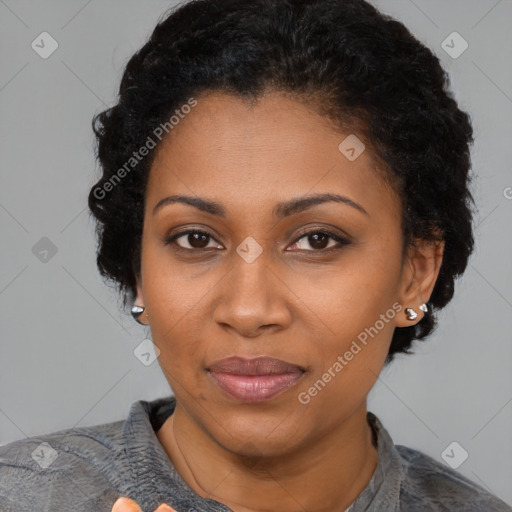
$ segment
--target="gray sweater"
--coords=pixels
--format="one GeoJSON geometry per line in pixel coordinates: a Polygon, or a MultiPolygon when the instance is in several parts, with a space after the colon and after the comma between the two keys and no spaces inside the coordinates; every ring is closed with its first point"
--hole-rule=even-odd
{"type": "MultiPolygon", "coordinates": [[[[89,427],[73,428],[13,442],[0,447],[0,512],[79,512],[110,512],[112,505],[119,496],[127,496],[137,501],[145,512],[152,512],[161,502],[166,502],[179,512],[229,512],[230,508],[214,500],[202,498],[189,488],[177,472],[159,442],[155,433],[174,410],[175,402],[173,396],[150,401],[138,401],[133,404],[126,420],[89,427]]],[[[433,511],[496,512],[512,512],[512,508],[457,472],[419,451],[402,446],[396,446],[376,416],[368,411],[367,418],[373,430],[378,449],[379,463],[369,483],[349,508],[349,512],[433,511]]]]}

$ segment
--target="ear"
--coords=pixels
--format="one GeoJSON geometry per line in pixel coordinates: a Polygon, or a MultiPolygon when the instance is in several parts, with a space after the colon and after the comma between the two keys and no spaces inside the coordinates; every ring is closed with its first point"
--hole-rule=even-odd
{"type": "Polygon", "coordinates": [[[134,305],[143,306],[144,306],[144,301],[142,289],[142,282],[139,274],[136,277],[136,296],[135,300],[134,305]]]}
{"type": "Polygon", "coordinates": [[[438,277],[443,258],[444,246],[444,241],[434,241],[419,239],[409,248],[403,265],[400,289],[399,302],[404,308],[396,318],[396,327],[405,327],[413,325],[421,320],[425,313],[419,309],[420,305],[429,301],[431,295],[438,277]],[[412,308],[418,315],[414,321],[408,320],[405,311],[406,308],[412,308]]]}

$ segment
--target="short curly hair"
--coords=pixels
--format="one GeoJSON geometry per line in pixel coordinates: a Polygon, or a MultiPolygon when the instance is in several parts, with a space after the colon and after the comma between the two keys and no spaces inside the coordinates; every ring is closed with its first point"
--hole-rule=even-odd
{"type": "Polygon", "coordinates": [[[136,298],[136,277],[140,271],[141,241],[147,180],[156,151],[152,149],[146,158],[134,160],[135,151],[147,146],[156,126],[163,126],[177,109],[202,93],[219,91],[245,99],[259,99],[268,89],[290,93],[315,104],[321,113],[337,122],[340,127],[359,126],[378,159],[386,164],[386,175],[401,201],[404,247],[409,247],[416,239],[445,241],[444,256],[439,275],[429,302],[429,310],[417,325],[395,329],[386,362],[399,352],[411,353],[412,340],[425,338],[436,327],[436,312],[453,298],[455,278],[464,272],[474,245],[472,218],[474,201],[470,191],[470,150],[473,134],[469,115],[459,109],[449,88],[449,78],[435,55],[414,37],[403,24],[383,14],[365,0],[193,0],[177,6],[162,16],[146,44],[130,58],[123,75],[116,104],[94,116],[93,124],[102,176],[90,190],[88,203],[96,222],[98,268],[104,278],[118,287],[125,307],[136,298]]]}

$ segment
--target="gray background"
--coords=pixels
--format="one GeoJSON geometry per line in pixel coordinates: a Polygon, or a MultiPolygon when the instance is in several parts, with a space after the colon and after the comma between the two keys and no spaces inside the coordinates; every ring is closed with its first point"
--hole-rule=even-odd
{"type": "MultiPolygon", "coordinates": [[[[0,224],[2,245],[0,275],[0,444],[42,433],[124,419],[133,401],[168,395],[170,391],[157,363],[145,367],[132,353],[149,332],[119,312],[117,295],[102,283],[95,266],[93,226],[86,208],[86,196],[97,175],[90,124],[93,114],[113,104],[123,68],[129,56],[143,44],[160,16],[174,2],[121,0],[57,1],[0,0],[0,153],[1,157],[0,224]],[[60,46],[48,59],[42,59],[30,46],[42,31],[48,31],[60,46]],[[43,236],[51,240],[58,252],[42,254],[43,236]]],[[[429,341],[417,346],[416,356],[401,357],[382,373],[369,399],[369,409],[377,413],[397,443],[417,448],[442,461],[441,452],[455,440],[470,454],[458,470],[512,505],[512,347],[511,340],[512,314],[512,237],[510,227],[512,204],[512,141],[511,0],[379,0],[374,4],[405,23],[419,39],[433,49],[449,72],[457,99],[472,114],[477,142],[472,153],[476,178],[473,189],[479,211],[476,223],[477,248],[464,277],[458,282],[456,297],[441,316],[439,328],[429,341]],[[454,60],[440,45],[455,30],[470,44],[464,53],[454,60]]]]}

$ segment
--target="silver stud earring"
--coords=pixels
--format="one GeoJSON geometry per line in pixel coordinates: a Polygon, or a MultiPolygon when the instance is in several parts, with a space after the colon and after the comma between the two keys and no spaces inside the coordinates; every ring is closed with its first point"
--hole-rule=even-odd
{"type": "Polygon", "coordinates": [[[407,319],[412,321],[416,319],[418,315],[413,308],[406,308],[405,311],[406,316],[407,314],[407,319]]]}
{"type": "Polygon", "coordinates": [[[427,312],[428,311],[428,307],[426,303],[419,305],[419,309],[424,312],[427,312]]]}
{"type": "MultiPolygon", "coordinates": [[[[131,314],[135,321],[140,324],[145,326],[148,324],[143,323],[140,319],[140,317],[145,310],[145,307],[136,305],[131,308],[131,314]]],[[[146,312],[146,316],[148,316],[147,314],[146,312]]]]}

